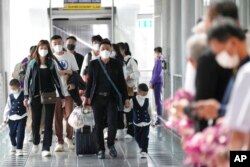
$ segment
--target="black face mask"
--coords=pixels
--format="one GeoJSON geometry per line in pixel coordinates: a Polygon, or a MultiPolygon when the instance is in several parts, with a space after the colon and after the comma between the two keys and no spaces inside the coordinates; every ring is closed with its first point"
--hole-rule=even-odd
{"type": "Polygon", "coordinates": [[[75,50],[75,45],[73,44],[68,44],[67,47],[68,50],[75,50]]]}

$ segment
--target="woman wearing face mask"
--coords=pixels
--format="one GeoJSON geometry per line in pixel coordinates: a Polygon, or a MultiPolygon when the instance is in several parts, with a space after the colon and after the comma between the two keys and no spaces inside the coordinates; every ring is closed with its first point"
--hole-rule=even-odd
{"type": "MultiPolygon", "coordinates": [[[[52,92],[57,90],[61,98],[65,98],[64,97],[61,92],[61,86],[58,74],[55,64],[53,60],[53,55],[50,46],[49,42],[46,40],[41,40],[38,44],[35,52],[34,53],[34,59],[29,63],[25,77],[24,86],[24,97],[25,95],[24,104],[26,106],[28,106],[29,97],[31,101],[32,117],[32,121],[33,143],[33,149],[35,153],[39,151],[40,136],[39,131],[40,130],[41,114],[43,106],[41,103],[40,92],[52,92]]],[[[45,127],[43,143],[42,150],[42,156],[51,156],[50,149],[52,142],[52,133],[53,135],[52,127],[54,112],[55,104],[45,104],[45,127]]]]}
{"type": "MultiPolygon", "coordinates": [[[[136,88],[139,80],[140,74],[138,67],[137,61],[130,55],[132,55],[129,48],[129,45],[126,43],[119,42],[118,45],[121,53],[124,58],[124,61],[126,69],[125,78],[127,86],[128,94],[130,98],[134,97],[136,88]]],[[[127,131],[127,135],[124,137],[128,139],[129,139],[133,138],[134,134],[133,123],[133,116],[132,112],[127,112],[129,113],[126,113],[127,126],[128,130],[127,131]]]]}
{"type": "MultiPolygon", "coordinates": [[[[124,62],[124,59],[121,53],[120,54],[120,50],[118,44],[112,44],[111,49],[112,50],[111,55],[110,57],[116,59],[121,65],[123,69],[123,72],[126,79],[126,66],[124,62]]],[[[124,124],[123,119],[124,117],[122,112],[119,112],[117,115],[118,119],[117,117],[117,129],[118,129],[116,137],[119,138],[121,137],[122,133],[122,129],[124,128],[124,124]]]]}

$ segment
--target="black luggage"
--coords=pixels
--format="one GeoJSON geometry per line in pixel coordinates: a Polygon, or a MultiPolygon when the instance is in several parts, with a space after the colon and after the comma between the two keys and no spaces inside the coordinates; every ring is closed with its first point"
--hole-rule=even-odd
{"type": "Polygon", "coordinates": [[[76,155],[96,154],[97,152],[97,144],[96,137],[95,128],[91,128],[90,126],[83,126],[85,127],[75,130],[75,139],[76,155]]]}

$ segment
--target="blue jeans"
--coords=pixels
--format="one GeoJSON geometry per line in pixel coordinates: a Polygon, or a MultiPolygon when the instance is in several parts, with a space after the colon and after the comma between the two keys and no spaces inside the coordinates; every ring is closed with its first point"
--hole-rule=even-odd
{"type": "Polygon", "coordinates": [[[16,146],[18,150],[23,148],[23,144],[25,135],[25,129],[27,118],[27,116],[23,118],[19,120],[10,120],[8,121],[9,129],[10,129],[9,134],[12,146],[16,146]]]}

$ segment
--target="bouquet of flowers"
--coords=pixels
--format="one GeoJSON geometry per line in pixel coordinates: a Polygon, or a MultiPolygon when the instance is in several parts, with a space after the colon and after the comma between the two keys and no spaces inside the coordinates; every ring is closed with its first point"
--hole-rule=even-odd
{"type": "Polygon", "coordinates": [[[217,161],[218,156],[223,152],[226,150],[228,140],[228,136],[227,133],[222,125],[217,125],[207,128],[203,131],[195,134],[189,138],[186,138],[183,142],[183,149],[186,155],[186,158],[184,162],[186,164],[205,165],[211,167],[216,167],[218,166],[217,161]]]}
{"type": "Polygon", "coordinates": [[[167,122],[164,123],[165,127],[170,128],[176,130],[180,134],[182,142],[183,149],[186,156],[184,163],[190,165],[190,164],[195,165],[203,165],[211,167],[218,167],[217,161],[218,155],[225,151],[227,146],[228,137],[224,127],[220,124],[206,128],[203,132],[195,133],[192,120],[186,116],[183,112],[178,110],[184,110],[179,106],[185,106],[186,103],[190,103],[193,98],[189,93],[182,90],[176,92],[175,98],[168,99],[165,103],[165,108],[169,114],[169,118],[167,122]]]}

